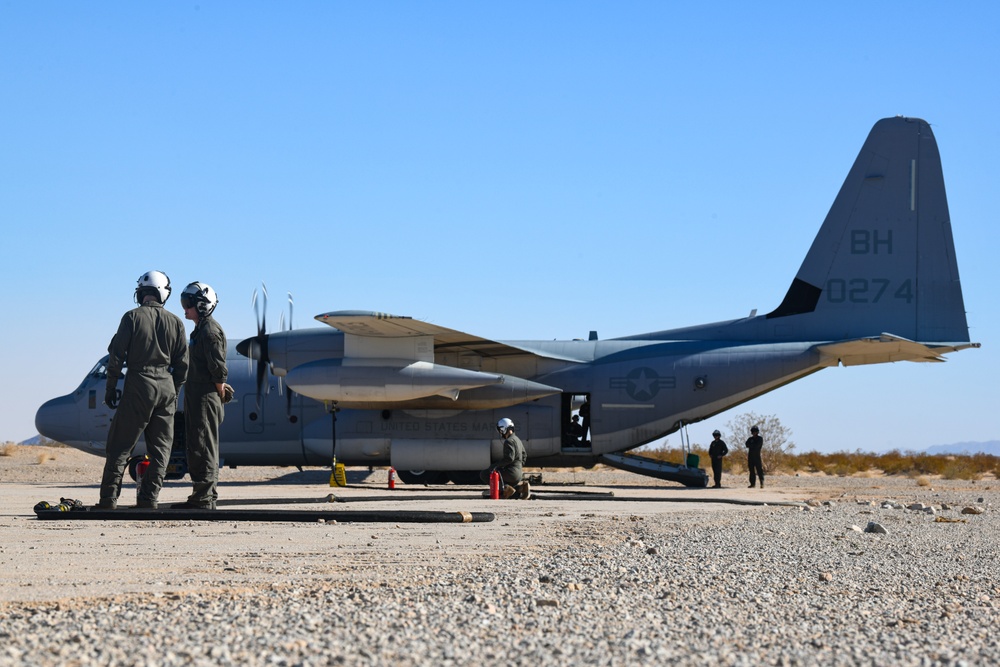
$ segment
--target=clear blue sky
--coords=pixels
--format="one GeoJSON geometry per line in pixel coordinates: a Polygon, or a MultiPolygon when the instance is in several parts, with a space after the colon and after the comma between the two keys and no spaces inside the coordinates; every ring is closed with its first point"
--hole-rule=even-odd
{"type": "Polygon", "coordinates": [[[1000,6],[992,2],[831,3],[511,2],[206,2],[0,2],[0,210],[4,231],[0,294],[2,348],[6,353],[0,441],[34,436],[34,412],[45,399],[70,392],[104,352],[142,272],[167,271],[177,291],[193,279],[211,283],[221,296],[217,316],[232,339],[254,334],[251,292],[264,281],[271,292],[269,325],[274,329],[287,292],[295,294],[295,327],[312,326],[314,315],[343,308],[387,311],[502,340],[586,337],[591,329],[608,338],[739,317],[778,305],[873,123],[898,113],[930,121],[941,149],[971,336],[984,347],[952,355],[946,364],[898,364],[827,370],[691,428],[691,441],[708,443],[711,429],[746,411],[779,415],[800,451],[877,450],[1000,439],[996,383],[1000,377],[997,296],[1000,127],[998,91],[1000,6]]]}

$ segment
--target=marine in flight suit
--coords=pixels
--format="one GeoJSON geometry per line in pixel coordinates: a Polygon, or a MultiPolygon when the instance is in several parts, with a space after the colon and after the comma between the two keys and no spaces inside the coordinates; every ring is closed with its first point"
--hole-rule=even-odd
{"type": "Polygon", "coordinates": [[[188,285],[181,294],[181,303],[185,310],[185,317],[195,322],[189,345],[189,374],[185,388],[184,405],[187,465],[193,484],[192,492],[186,502],[173,505],[176,509],[215,509],[218,496],[217,487],[219,472],[219,431],[224,415],[223,404],[228,376],[226,361],[227,343],[224,331],[212,315],[218,302],[217,295],[209,285],[197,281],[188,285]]]}
{"type": "Polygon", "coordinates": [[[142,479],[137,498],[137,506],[155,508],[173,443],[175,414],[178,393],[186,378],[188,365],[184,326],[181,319],[163,308],[171,290],[168,277],[160,271],[149,271],[139,278],[134,298],[140,305],[124,314],[108,349],[107,378],[105,401],[108,406],[116,410],[111,423],[106,444],[106,459],[101,483],[99,509],[113,509],[117,506],[125,466],[140,436],[144,437],[150,464],[142,479]],[[119,400],[116,384],[127,365],[124,387],[119,400]]]}

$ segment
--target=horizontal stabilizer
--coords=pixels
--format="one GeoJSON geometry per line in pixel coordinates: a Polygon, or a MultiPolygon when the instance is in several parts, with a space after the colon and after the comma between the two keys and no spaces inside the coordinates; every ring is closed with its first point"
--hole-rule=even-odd
{"type": "Polygon", "coordinates": [[[903,361],[926,362],[945,362],[944,354],[970,348],[978,348],[980,343],[961,343],[950,345],[922,344],[890,334],[884,333],[878,337],[863,338],[817,346],[821,355],[822,363],[827,366],[850,366],[903,361]]]}

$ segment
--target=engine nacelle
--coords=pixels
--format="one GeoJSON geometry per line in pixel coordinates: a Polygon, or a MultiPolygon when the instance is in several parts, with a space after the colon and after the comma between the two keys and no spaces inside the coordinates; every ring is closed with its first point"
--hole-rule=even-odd
{"type": "Polygon", "coordinates": [[[317,400],[349,403],[366,402],[396,402],[413,400],[429,396],[444,396],[453,400],[458,399],[459,391],[504,383],[504,376],[439,365],[423,361],[378,360],[364,359],[363,363],[352,363],[352,360],[326,359],[303,364],[288,371],[285,378],[289,387],[300,394],[317,400]]]}

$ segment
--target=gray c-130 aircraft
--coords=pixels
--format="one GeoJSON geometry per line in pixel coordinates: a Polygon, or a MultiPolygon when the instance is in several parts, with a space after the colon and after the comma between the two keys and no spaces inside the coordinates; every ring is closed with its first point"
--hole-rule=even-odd
{"type": "MultiPolygon", "coordinates": [[[[501,443],[493,427],[501,417],[512,418],[528,452],[528,465],[552,467],[588,465],[663,437],[824,368],[900,361],[935,362],[948,353],[978,346],[969,337],[938,148],[929,124],[917,118],[896,117],[880,120],[871,131],[789,289],[778,306],[768,314],[606,340],[495,341],[406,317],[373,312],[337,311],[315,317],[325,327],[266,333],[262,319],[257,335],[231,346],[230,379],[238,399],[228,405],[222,426],[220,459],[223,465],[329,466],[332,457],[348,466],[394,466],[406,482],[478,482],[478,472],[500,457],[501,443]],[[583,416],[583,429],[575,426],[573,416],[583,416]]],[[[104,358],[72,394],[47,401],[36,413],[36,427],[43,436],[95,453],[102,453],[112,412],[102,403],[104,358]]],[[[703,474],[691,484],[700,486],[708,480],[703,474]]]]}

